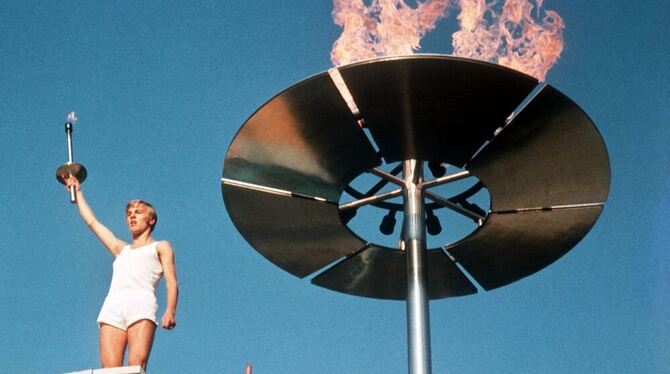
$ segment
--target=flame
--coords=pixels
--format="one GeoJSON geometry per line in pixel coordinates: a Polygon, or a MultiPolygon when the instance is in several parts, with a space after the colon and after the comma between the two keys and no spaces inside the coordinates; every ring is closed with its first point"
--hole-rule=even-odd
{"type": "Polygon", "coordinates": [[[437,21],[445,15],[450,0],[430,0],[420,3],[415,9],[406,4],[404,0],[373,0],[367,7],[362,0],[334,0],[333,21],[344,29],[340,37],[334,44],[331,53],[331,61],[337,66],[382,56],[404,55],[411,54],[420,47],[420,40],[426,33],[434,28],[437,21]]]}
{"type": "Polygon", "coordinates": [[[335,23],[343,28],[342,36],[334,43],[330,58],[335,66],[382,56],[411,54],[420,48],[420,41],[426,33],[434,29],[438,20],[447,16],[447,11],[458,2],[460,13],[457,18],[461,28],[452,35],[453,55],[497,63],[523,72],[544,81],[549,69],[555,64],[563,49],[563,20],[556,11],[541,11],[544,0],[507,0],[503,1],[489,0],[430,0],[423,2],[416,1],[417,6],[413,8],[403,0],[372,0],[368,7],[362,0],[334,0],[333,18],[335,23]]]}
{"type": "Polygon", "coordinates": [[[565,25],[559,14],[554,11],[545,11],[543,19],[538,19],[543,0],[535,0],[536,16],[532,16],[533,6],[529,0],[506,0],[499,15],[495,12],[494,5],[484,0],[460,0],[461,11],[458,17],[461,29],[453,34],[453,54],[457,56],[489,61],[518,70],[544,81],[548,71],[558,59],[563,49],[562,31],[565,25]]]}

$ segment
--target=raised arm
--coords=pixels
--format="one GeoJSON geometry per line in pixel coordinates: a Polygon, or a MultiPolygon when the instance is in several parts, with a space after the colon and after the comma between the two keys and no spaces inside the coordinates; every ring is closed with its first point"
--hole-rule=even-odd
{"type": "Polygon", "coordinates": [[[160,241],[157,246],[158,257],[161,263],[166,284],[166,309],[161,319],[162,328],[171,329],[176,326],[175,318],[179,292],[174,258],[174,253],[171,244],[166,241],[160,241]]]}
{"type": "Polygon", "coordinates": [[[78,211],[83,220],[91,230],[98,238],[102,243],[114,256],[118,255],[126,243],[119,239],[105,226],[98,221],[85,199],[78,180],[74,177],[70,177],[65,180],[67,190],[68,189],[75,188],[77,200],[78,211]]]}

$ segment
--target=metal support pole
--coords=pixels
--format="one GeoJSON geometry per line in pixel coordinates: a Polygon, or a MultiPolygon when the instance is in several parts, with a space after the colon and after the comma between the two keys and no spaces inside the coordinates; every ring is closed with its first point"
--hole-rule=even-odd
{"type": "Polygon", "coordinates": [[[426,246],[425,238],[426,234],[424,206],[422,187],[422,161],[414,160],[405,160],[403,167],[404,189],[403,187],[404,207],[403,238],[407,263],[407,306],[409,374],[431,374],[431,367],[429,312],[426,285],[426,262],[425,258],[426,246]]]}
{"type": "MultiPolygon", "coordinates": [[[[67,120],[65,124],[65,129],[67,140],[68,161],[57,169],[56,173],[56,177],[59,182],[66,185],[66,179],[73,176],[77,178],[81,184],[84,182],[87,176],[86,168],[82,165],[74,162],[73,155],[73,144],[72,140],[73,124],[77,119],[75,112],[70,112],[67,117],[67,120]]],[[[76,193],[74,188],[70,188],[70,202],[74,204],[76,202],[76,193]]]]}
{"type": "MultiPolygon", "coordinates": [[[[73,162],[73,153],[72,136],[73,126],[72,122],[68,121],[65,125],[65,130],[67,137],[68,159],[67,165],[71,165],[73,162]]],[[[77,202],[76,197],[76,192],[74,188],[70,188],[70,201],[73,205],[77,202]]]]}
{"type": "Polygon", "coordinates": [[[68,158],[68,164],[72,164],[73,162],[73,152],[72,137],[73,125],[70,121],[65,124],[65,130],[67,138],[68,158]]]}

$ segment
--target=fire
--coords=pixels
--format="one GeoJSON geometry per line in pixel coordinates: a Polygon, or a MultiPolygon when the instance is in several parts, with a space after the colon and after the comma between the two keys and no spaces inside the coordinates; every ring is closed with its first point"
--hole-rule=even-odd
{"type": "Polygon", "coordinates": [[[539,17],[542,0],[536,0],[536,17],[533,16],[533,5],[527,0],[506,0],[499,15],[492,5],[483,0],[460,0],[461,12],[458,17],[461,29],[453,34],[453,55],[493,62],[518,70],[544,81],[548,71],[554,64],[563,50],[563,42],[562,31],[565,25],[559,14],[554,11],[545,11],[543,19],[539,17]]]}
{"type": "Polygon", "coordinates": [[[372,0],[371,4],[366,6],[362,0],[334,0],[333,18],[335,23],[343,28],[342,36],[334,43],[331,55],[331,61],[337,66],[382,56],[403,55],[411,54],[420,47],[420,40],[426,33],[434,28],[437,21],[445,15],[450,0],[430,0],[420,3],[415,9],[406,4],[404,0],[372,0]]]}
{"type": "Polygon", "coordinates": [[[362,0],[334,0],[333,18],[335,23],[343,28],[342,34],[332,47],[331,58],[336,66],[382,56],[411,54],[420,48],[420,42],[424,35],[435,27],[438,20],[447,16],[448,9],[457,4],[461,10],[457,17],[460,29],[452,35],[453,55],[492,62],[516,69],[544,81],[549,69],[555,64],[563,49],[563,20],[557,12],[549,10],[542,11],[543,0],[507,0],[503,1],[485,0],[436,0],[417,3],[414,9],[403,0],[373,0],[367,7],[362,0]]]}

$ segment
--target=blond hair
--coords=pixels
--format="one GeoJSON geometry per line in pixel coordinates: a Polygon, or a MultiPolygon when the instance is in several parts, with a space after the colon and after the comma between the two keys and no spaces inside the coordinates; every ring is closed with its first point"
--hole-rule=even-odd
{"type": "Polygon", "coordinates": [[[151,233],[154,229],[157,222],[158,216],[156,211],[154,207],[149,203],[140,199],[133,199],[127,203],[125,211],[127,212],[129,208],[141,205],[145,206],[149,208],[149,217],[154,219],[154,221],[152,225],[151,223],[150,230],[151,233]]]}

